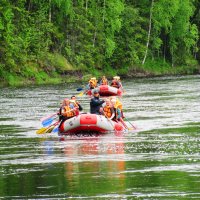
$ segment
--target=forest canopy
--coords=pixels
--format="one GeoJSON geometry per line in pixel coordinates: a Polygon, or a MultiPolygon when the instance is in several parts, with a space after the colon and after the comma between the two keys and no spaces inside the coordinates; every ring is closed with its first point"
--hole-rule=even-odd
{"type": "Polygon", "coordinates": [[[54,77],[54,81],[60,75],[69,74],[73,71],[88,73],[97,73],[101,71],[112,74],[116,72],[120,74],[125,74],[129,71],[138,72],[152,70],[152,66],[157,66],[154,70],[161,74],[181,66],[189,73],[193,73],[197,68],[200,58],[199,48],[200,40],[199,36],[200,22],[200,0],[86,0],[0,0],[0,79],[11,82],[17,77],[23,77],[37,82],[41,82],[49,77],[54,77]]]}

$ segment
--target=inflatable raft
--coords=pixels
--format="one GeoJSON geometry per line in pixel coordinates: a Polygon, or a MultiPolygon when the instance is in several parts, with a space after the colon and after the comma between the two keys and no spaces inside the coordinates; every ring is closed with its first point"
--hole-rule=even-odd
{"type": "Polygon", "coordinates": [[[114,122],[116,121],[108,120],[105,116],[93,114],[86,113],[88,114],[81,114],[65,121],[61,124],[59,132],[62,135],[66,135],[71,134],[82,133],[86,132],[86,133],[90,132],[91,133],[104,133],[112,131],[120,132],[125,131],[125,130],[124,126],[120,123],[114,122]]]}
{"type": "Polygon", "coordinates": [[[121,96],[122,94],[123,93],[121,88],[118,88],[120,89],[107,85],[101,85],[96,88],[92,90],[90,90],[86,93],[89,95],[92,95],[93,91],[94,90],[98,90],[101,97],[102,96],[121,96]]]}

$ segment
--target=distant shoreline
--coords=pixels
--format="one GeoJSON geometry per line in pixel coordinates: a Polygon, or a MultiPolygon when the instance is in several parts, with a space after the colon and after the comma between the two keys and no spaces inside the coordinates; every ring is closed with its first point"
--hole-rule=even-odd
{"type": "MultiPolygon", "coordinates": [[[[100,76],[93,74],[89,74],[86,72],[78,72],[78,74],[75,70],[74,72],[70,72],[65,74],[66,75],[59,75],[55,77],[45,77],[42,81],[38,82],[34,79],[26,78],[18,75],[17,78],[14,73],[13,78],[9,83],[9,80],[6,80],[0,79],[0,87],[17,87],[24,86],[43,85],[47,85],[71,83],[76,83],[74,82],[83,83],[87,83],[90,77],[95,76],[99,79],[101,78],[101,73],[97,70],[96,73],[98,73],[99,72],[100,76]]],[[[144,78],[174,76],[196,75],[200,74],[200,69],[199,71],[197,70],[192,73],[188,73],[187,71],[182,71],[182,73],[179,72],[175,73],[174,71],[166,73],[160,74],[162,73],[155,73],[147,71],[140,72],[132,70],[126,73],[121,74],[116,71],[116,75],[117,75],[121,76],[122,80],[128,78],[144,78]]],[[[103,75],[106,75],[111,80],[114,75],[103,73],[103,75]]]]}

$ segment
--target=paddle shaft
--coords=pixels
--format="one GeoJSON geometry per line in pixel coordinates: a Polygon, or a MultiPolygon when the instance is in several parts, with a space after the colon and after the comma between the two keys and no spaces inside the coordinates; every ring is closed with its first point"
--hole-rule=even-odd
{"type": "Polygon", "coordinates": [[[111,121],[110,117],[109,119],[108,117],[105,113],[103,109],[102,112],[104,116],[105,116],[110,123],[114,130],[115,130],[115,128],[111,121]]]}
{"type": "Polygon", "coordinates": [[[128,127],[122,118],[119,118],[119,120],[126,129],[128,129],[128,127]]]}
{"type": "Polygon", "coordinates": [[[131,126],[135,129],[137,128],[126,118],[125,117],[126,121],[128,121],[131,126]]]}
{"type": "Polygon", "coordinates": [[[41,117],[40,121],[44,121],[48,119],[53,117],[54,116],[58,114],[56,113],[53,114],[42,118],[41,117]]]}

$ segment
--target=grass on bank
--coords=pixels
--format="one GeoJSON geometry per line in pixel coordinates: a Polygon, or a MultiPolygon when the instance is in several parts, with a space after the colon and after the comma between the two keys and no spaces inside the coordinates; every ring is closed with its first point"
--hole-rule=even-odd
{"type": "Polygon", "coordinates": [[[9,70],[9,72],[3,68],[0,68],[0,73],[1,85],[18,86],[22,85],[35,84],[57,84],[63,82],[72,82],[78,80],[77,76],[73,75],[73,72],[77,70],[62,56],[58,54],[48,54],[38,62],[30,62],[26,63],[23,67],[17,68],[17,66],[16,66],[14,71],[10,72],[9,70]]]}
{"type": "Polygon", "coordinates": [[[94,67],[80,66],[79,67],[73,66],[60,54],[48,54],[38,62],[29,62],[21,68],[11,72],[6,71],[4,68],[0,68],[0,75],[1,85],[18,86],[22,85],[35,84],[54,84],[70,82],[75,82],[79,81],[86,82],[93,76],[97,77],[98,79],[104,75],[106,75],[110,80],[114,75],[119,75],[123,77],[141,77],[152,76],[175,75],[183,75],[196,74],[199,72],[199,68],[196,63],[188,66],[177,66],[173,67],[168,63],[159,60],[155,61],[149,60],[144,65],[129,67],[131,66],[123,66],[119,68],[114,68],[110,66],[104,66],[101,70],[94,67]]]}
{"type": "Polygon", "coordinates": [[[198,73],[199,68],[197,64],[198,63],[194,63],[190,62],[189,65],[177,66],[173,66],[170,64],[166,62],[163,62],[163,60],[148,60],[145,64],[145,65],[140,66],[143,71],[150,74],[151,75],[155,76],[168,75],[187,75],[194,74],[198,73]]]}

